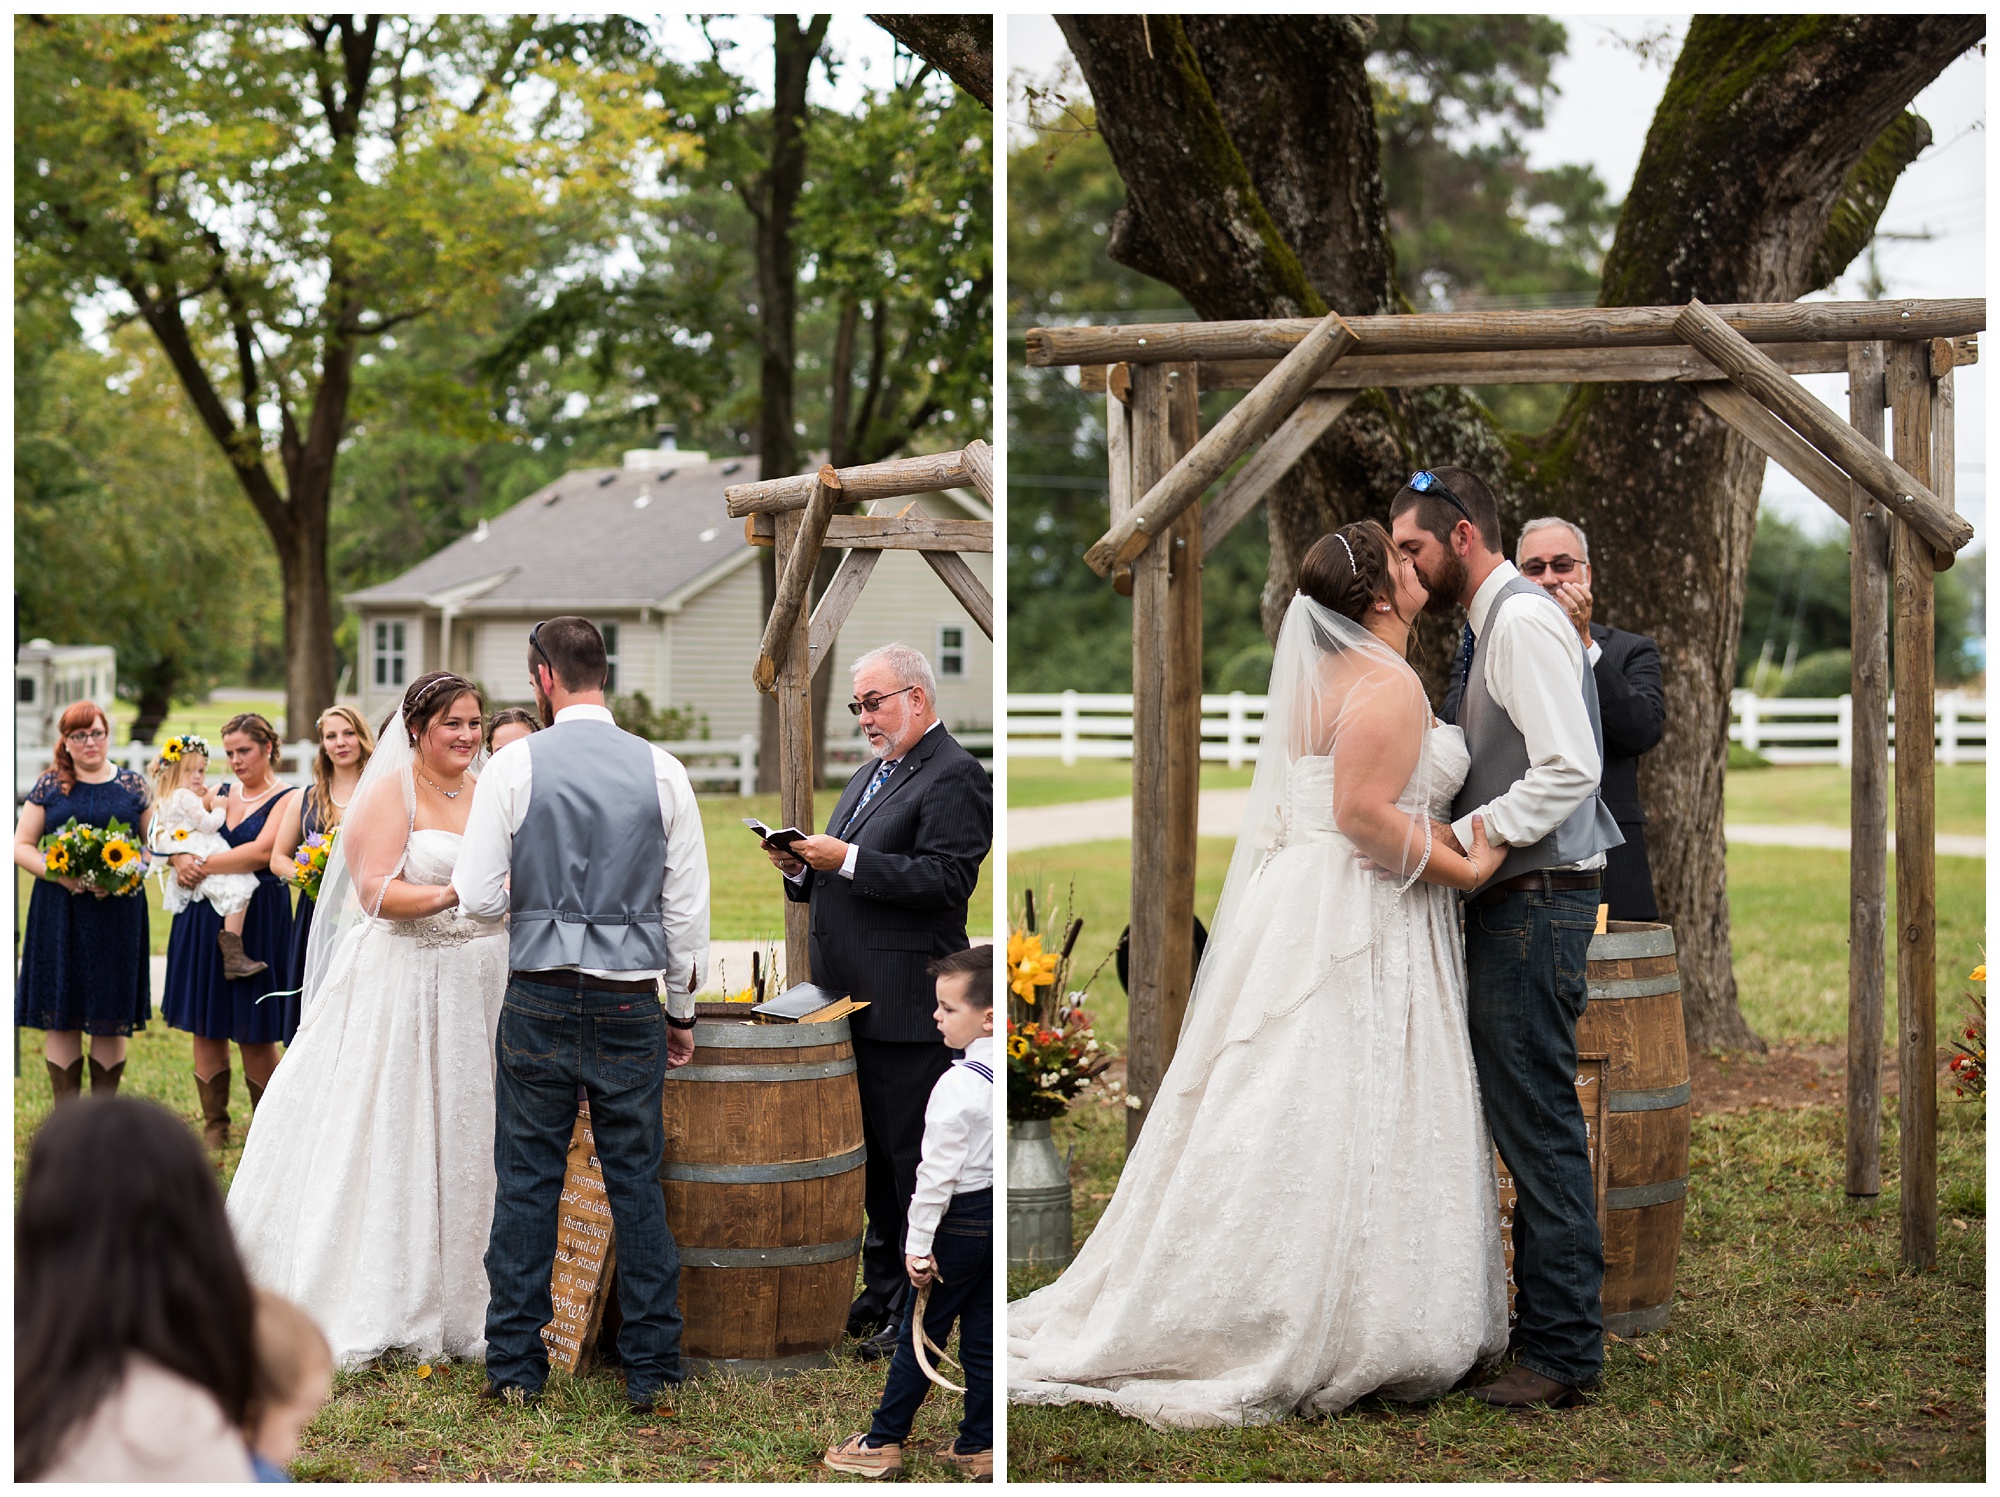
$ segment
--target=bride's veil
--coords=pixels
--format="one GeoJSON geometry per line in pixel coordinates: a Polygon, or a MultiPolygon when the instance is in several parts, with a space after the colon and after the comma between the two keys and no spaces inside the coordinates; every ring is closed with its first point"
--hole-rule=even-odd
{"type": "Polygon", "coordinates": [[[1402,656],[1362,626],[1300,592],[1289,605],[1275,647],[1260,749],[1246,811],[1178,1043],[1175,1067],[1181,1091],[1200,1087],[1223,1046],[1248,1039],[1267,1022],[1297,1008],[1345,966],[1367,956],[1389,921],[1407,917],[1404,895],[1424,869],[1432,852],[1430,815],[1420,787],[1428,783],[1430,708],[1420,681],[1402,656]],[[1330,815],[1336,827],[1382,874],[1341,879],[1324,897],[1346,901],[1317,934],[1266,931],[1245,906],[1262,895],[1260,877],[1273,858],[1296,837],[1300,813],[1330,815]],[[1250,968],[1245,943],[1298,935],[1299,945],[1281,983],[1244,985],[1239,979],[1250,968]],[[1301,776],[1301,760],[1331,759],[1330,773],[1313,766],[1301,776]]]}
{"type": "Polygon", "coordinates": [[[360,925],[377,915],[387,886],[403,869],[415,814],[414,777],[415,755],[400,706],[379,734],[377,751],[370,757],[343,817],[323,876],[307,950],[303,985],[302,1024],[311,1021],[337,960],[360,925]]]}

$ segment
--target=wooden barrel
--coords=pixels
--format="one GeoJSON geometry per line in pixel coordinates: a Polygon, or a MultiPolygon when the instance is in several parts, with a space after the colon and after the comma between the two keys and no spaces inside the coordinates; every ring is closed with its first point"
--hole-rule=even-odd
{"type": "Polygon", "coordinates": [[[1610,922],[1607,933],[1594,937],[1588,951],[1588,1007],[1576,1030],[1577,1051],[1607,1054],[1606,1181],[1602,1219],[1605,1267],[1601,1300],[1605,1329],[1625,1338],[1638,1336],[1662,1327],[1670,1315],[1688,1179],[1691,1106],[1690,1078],[1673,931],[1660,923],[1610,922]]]}
{"type": "Polygon", "coordinates": [[[680,1253],[684,1361],[691,1375],[720,1372],[765,1377],[826,1365],[842,1333],[856,1285],[863,1230],[864,1146],[853,1049],[846,1019],[816,1024],[754,1024],[734,1017],[697,1019],[691,1064],[669,1072],[663,1092],[665,1143],[661,1173],[666,1213],[680,1253]]]}

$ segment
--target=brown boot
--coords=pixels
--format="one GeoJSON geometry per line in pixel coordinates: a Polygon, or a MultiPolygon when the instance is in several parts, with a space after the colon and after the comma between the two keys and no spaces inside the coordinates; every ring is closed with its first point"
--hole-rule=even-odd
{"type": "Polygon", "coordinates": [[[230,1122],[229,1105],[231,1070],[226,1066],[207,1081],[197,1075],[195,1079],[204,1120],[203,1141],[211,1151],[220,1152],[228,1143],[230,1122]]]}
{"type": "Polygon", "coordinates": [[[246,955],[240,936],[227,930],[218,932],[217,940],[224,957],[224,971],[226,979],[233,981],[255,976],[268,970],[268,963],[253,960],[246,955]]]}
{"type": "Polygon", "coordinates": [[[253,1116],[265,1091],[265,1086],[246,1074],[246,1084],[253,1116]]]}
{"type": "Polygon", "coordinates": [[[114,1096],[118,1091],[126,1061],[121,1061],[109,1067],[102,1066],[92,1054],[88,1059],[91,1096],[114,1096]]]}
{"type": "Polygon", "coordinates": [[[65,1068],[45,1058],[53,1096],[53,1103],[58,1106],[81,1097],[81,1086],[84,1058],[80,1057],[65,1068]]]}

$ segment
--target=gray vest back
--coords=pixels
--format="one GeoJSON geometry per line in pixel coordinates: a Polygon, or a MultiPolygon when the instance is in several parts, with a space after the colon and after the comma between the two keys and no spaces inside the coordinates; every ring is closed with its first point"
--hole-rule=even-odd
{"type": "Polygon", "coordinates": [[[603,721],[572,719],[531,735],[527,741],[532,774],[529,807],[512,844],[510,908],[510,966],[518,971],[577,967],[609,972],[664,970],[669,962],[662,922],[662,888],[667,852],[652,751],[649,744],[603,721]]]}
{"type": "MultiPolygon", "coordinates": [[[[1547,600],[1545,591],[1520,577],[1509,580],[1489,611],[1485,628],[1476,643],[1458,713],[1471,759],[1471,769],[1453,805],[1454,820],[1501,796],[1527,775],[1530,763],[1523,734],[1487,690],[1485,672],[1487,646],[1500,610],[1522,597],[1547,600]]],[[[1530,846],[1512,848],[1492,881],[1502,881],[1524,873],[1571,864],[1624,842],[1623,836],[1595,789],[1592,794],[1549,834],[1530,846]]],[[[1582,669],[1580,686],[1601,765],[1603,760],[1603,737],[1595,679],[1586,656],[1582,669]]]]}

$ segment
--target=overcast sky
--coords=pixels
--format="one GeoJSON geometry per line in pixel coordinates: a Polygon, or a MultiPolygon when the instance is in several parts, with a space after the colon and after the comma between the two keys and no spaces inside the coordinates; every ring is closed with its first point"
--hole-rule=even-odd
{"type": "MultiPolygon", "coordinates": [[[[1879,223],[1883,235],[1930,235],[1929,239],[1878,239],[1879,269],[1889,297],[1983,297],[1986,259],[1985,61],[1976,51],[1956,61],[1913,104],[1932,127],[1934,143],[1902,176],[1879,223]]],[[[1538,168],[1583,161],[1593,165],[1617,201],[1627,192],[1688,17],[1681,15],[1560,16],[1569,33],[1569,52],[1554,67],[1557,95],[1550,101],[1546,127],[1528,138],[1530,163],[1538,168]],[[1649,63],[1629,44],[1642,39],[1664,39],[1649,63]]],[[[1975,525],[1984,544],[1986,456],[1985,362],[1956,372],[1958,479],[1956,508],[1975,525]]],[[[1014,82],[1047,83],[1073,62],[1051,16],[1013,16],[1005,31],[1007,77],[1014,82]]],[[[1768,468],[1763,500],[1778,512],[1823,534],[1841,525],[1824,504],[1774,464],[1768,468]]],[[[1805,376],[1815,394],[1844,417],[1848,406],[1844,375],[1805,376]]],[[[1830,290],[1812,299],[1862,299],[1866,254],[1830,290]]],[[[1019,140],[1026,117],[1017,86],[1009,86],[1009,135],[1019,140]]]]}

